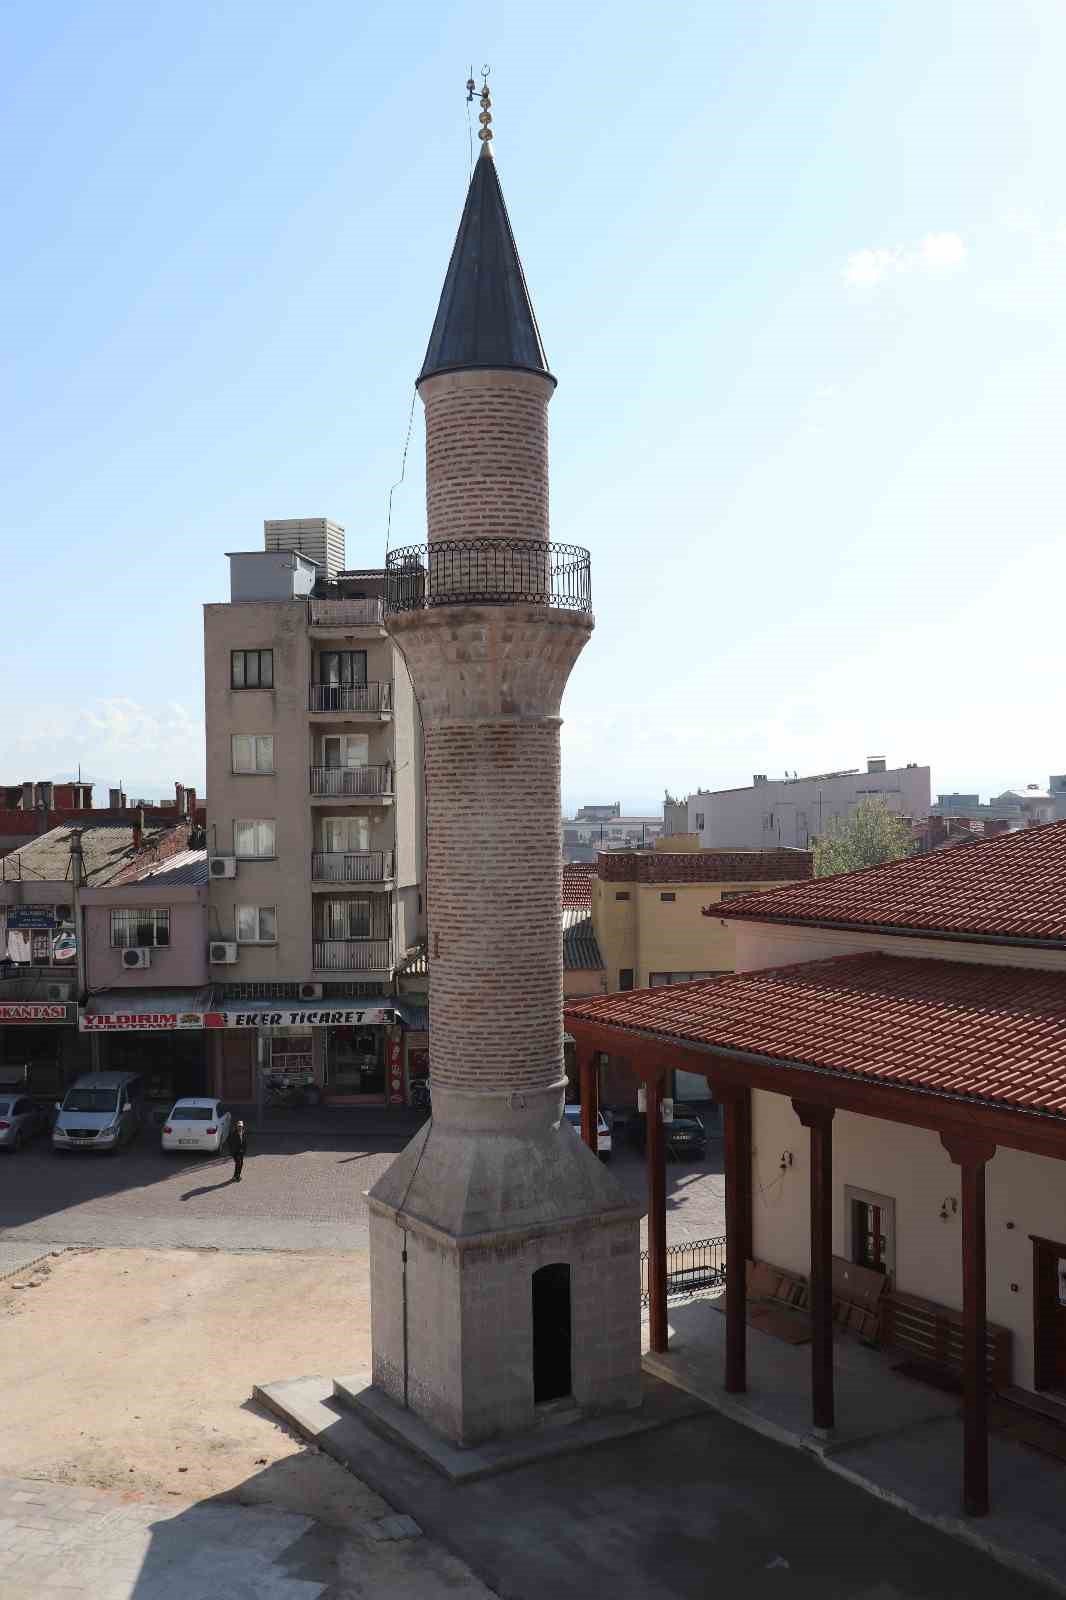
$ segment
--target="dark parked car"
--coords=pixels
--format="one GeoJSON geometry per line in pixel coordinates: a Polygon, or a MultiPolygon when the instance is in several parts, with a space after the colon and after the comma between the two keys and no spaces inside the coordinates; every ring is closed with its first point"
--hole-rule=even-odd
{"type": "MultiPolygon", "coordinates": [[[[664,1138],[667,1157],[703,1160],[706,1154],[707,1140],[703,1123],[695,1114],[685,1113],[664,1124],[664,1138]]],[[[646,1141],[646,1113],[638,1112],[628,1121],[627,1130],[631,1142],[640,1150],[644,1150],[646,1141]]]]}

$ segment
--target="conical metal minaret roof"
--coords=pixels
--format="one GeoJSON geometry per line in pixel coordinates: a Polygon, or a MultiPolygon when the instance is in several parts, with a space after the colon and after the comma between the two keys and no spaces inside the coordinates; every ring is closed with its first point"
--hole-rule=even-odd
{"type": "Polygon", "coordinates": [[[499,368],[537,372],[551,378],[491,150],[487,139],[475,164],[419,382],[435,374],[479,368],[499,368]]]}

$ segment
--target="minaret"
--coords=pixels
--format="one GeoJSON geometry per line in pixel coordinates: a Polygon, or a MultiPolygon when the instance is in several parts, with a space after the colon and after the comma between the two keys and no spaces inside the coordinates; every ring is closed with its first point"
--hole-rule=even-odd
{"type": "Polygon", "coordinates": [[[639,1405],[639,1209],[563,1120],[560,757],[560,701],[570,670],[593,631],[587,550],[549,544],[547,408],[554,390],[493,159],[488,88],[481,95],[481,144],[418,385],[426,416],[428,545],[388,553],[387,625],[411,672],[424,723],[428,816],[428,896],[432,1118],[369,1193],[374,1385],[456,1442],[469,1444],[538,1425],[538,1403],[567,1400],[588,1413],[639,1405]]]}

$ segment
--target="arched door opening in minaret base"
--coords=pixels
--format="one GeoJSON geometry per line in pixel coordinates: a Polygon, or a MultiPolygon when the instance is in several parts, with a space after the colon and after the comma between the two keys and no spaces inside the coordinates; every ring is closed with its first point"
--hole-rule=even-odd
{"type": "Polygon", "coordinates": [[[570,1264],[563,1262],[547,1264],[533,1272],[531,1280],[534,1402],[540,1404],[569,1397],[572,1393],[572,1326],[570,1264]]]}

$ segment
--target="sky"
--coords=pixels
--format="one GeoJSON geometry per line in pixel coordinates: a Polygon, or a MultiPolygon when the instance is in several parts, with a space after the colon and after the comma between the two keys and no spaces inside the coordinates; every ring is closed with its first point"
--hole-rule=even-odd
{"type": "MultiPolygon", "coordinates": [[[[491,66],[498,168],[558,390],[551,405],[552,538],[589,547],[597,625],[563,700],[563,801],[653,810],[671,793],[862,764],[870,754],[931,764],[934,790],[996,791],[1066,770],[1062,675],[1066,210],[1061,173],[1066,137],[1066,7],[1056,0],[706,0],[701,4],[406,4],[217,0],[209,7],[16,1],[4,11],[6,97],[0,115],[6,245],[0,256],[0,534],[10,593],[0,731],[3,782],[73,773],[141,792],[204,781],[201,604],[228,598],[227,550],[261,548],[263,518],[327,515],[345,524],[351,565],[381,563],[389,487],[398,479],[414,389],[469,178],[468,69],[491,66]]],[[[393,497],[392,544],[424,539],[424,431],[417,403],[405,478],[393,497]]]]}

